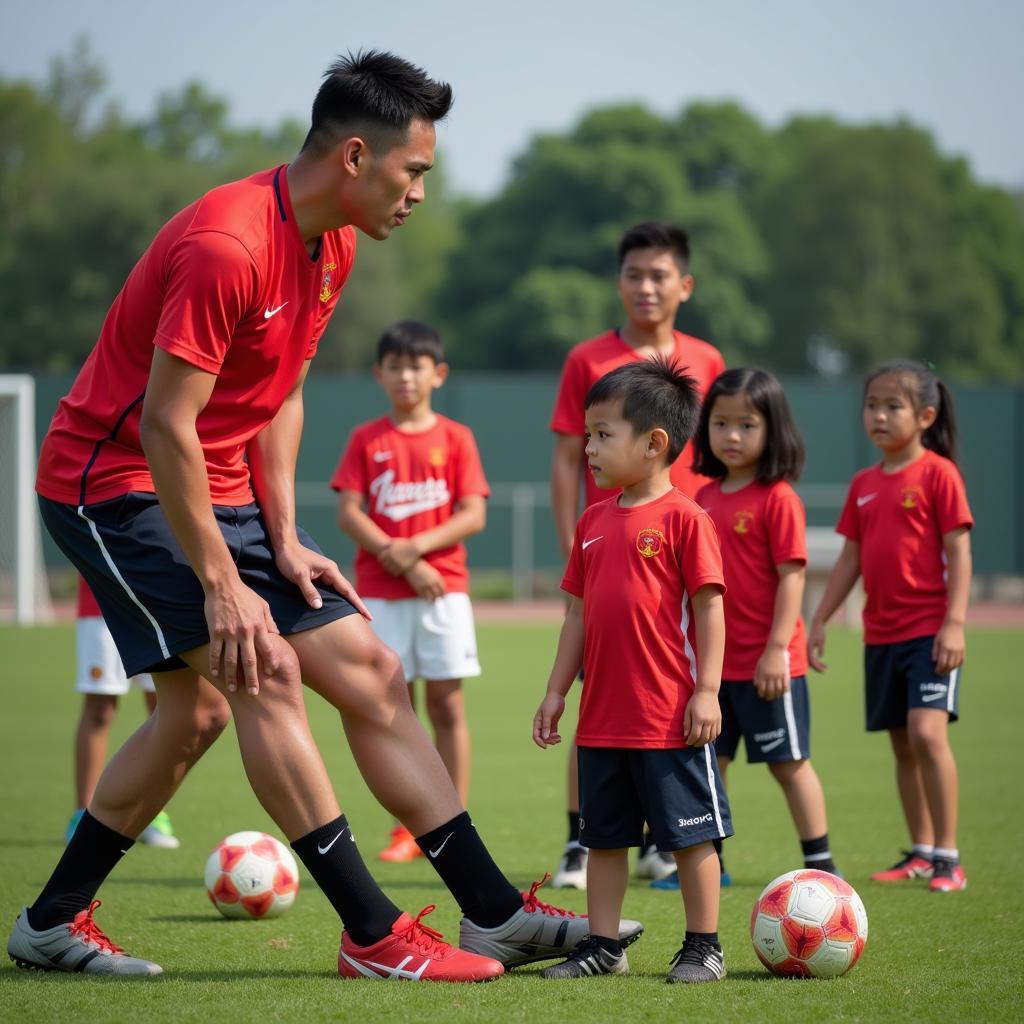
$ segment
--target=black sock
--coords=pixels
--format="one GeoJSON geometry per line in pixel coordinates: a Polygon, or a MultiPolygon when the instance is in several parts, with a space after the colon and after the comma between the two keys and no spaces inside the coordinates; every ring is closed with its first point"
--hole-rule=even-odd
{"type": "Polygon", "coordinates": [[[806,840],[801,840],[801,845],[805,867],[829,872],[833,872],[835,868],[829,846],[828,834],[826,833],[817,838],[806,840]]]}
{"type": "Polygon", "coordinates": [[[684,938],[684,943],[693,940],[703,942],[720,948],[719,935],[717,931],[709,933],[699,933],[686,930],[684,938]]]}
{"type": "Polygon", "coordinates": [[[580,828],[580,814],[578,810],[568,810],[568,817],[569,829],[568,840],[568,844],[579,844],[580,828]]]}
{"type": "Polygon", "coordinates": [[[621,954],[622,950],[621,944],[618,938],[613,938],[597,935],[590,936],[596,944],[603,950],[617,956],[621,954]]]}
{"type": "Polygon", "coordinates": [[[458,903],[465,917],[480,927],[489,928],[499,926],[524,905],[521,894],[505,877],[493,860],[471,821],[469,813],[464,811],[440,827],[418,837],[416,841],[458,903]]]}
{"type": "Polygon", "coordinates": [[[382,891],[366,867],[360,855],[345,816],[341,816],[291,843],[292,847],[338,914],[351,938],[358,945],[371,945],[390,933],[391,927],[401,912],[382,891]]]}
{"type": "Polygon", "coordinates": [[[118,833],[99,822],[86,810],[56,867],[37,899],[28,912],[29,925],[37,930],[44,930],[72,921],[75,915],[89,906],[100,886],[123,856],[134,844],[134,840],[118,833]]]}

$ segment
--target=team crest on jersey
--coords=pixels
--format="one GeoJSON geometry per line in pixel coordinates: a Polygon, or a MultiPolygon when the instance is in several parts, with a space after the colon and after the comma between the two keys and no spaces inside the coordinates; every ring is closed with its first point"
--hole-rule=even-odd
{"type": "Polygon", "coordinates": [[[329,301],[333,294],[334,272],[339,268],[336,262],[330,262],[324,266],[322,285],[319,296],[320,300],[325,303],[329,301]]]}
{"type": "Polygon", "coordinates": [[[905,509],[912,509],[917,507],[923,495],[923,489],[918,485],[909,486],[901,488],[901,494],[900,505],[905,509]]]}
{"type": "Polygon", "coordinates": [[[754,520],[754,513],[749,510],[740,510],[736,512],[733,527],[734,532],[741,534],[749,533],[754,520]]]}
{"type": "Polygon", "coordinates": [[[636,542],[637,549],[644,558],[650,558],[660,554],[665,543],[664,533],[655,528],[645,528],[638,531],[636,542]]]}
{"type": "Polygon", "coordinates": [[[442,467],[447,463],[448,457],[446,449],[437,447],[429,449],[428,456],[428,460],[431,466],[438,468],[442,467]]]}

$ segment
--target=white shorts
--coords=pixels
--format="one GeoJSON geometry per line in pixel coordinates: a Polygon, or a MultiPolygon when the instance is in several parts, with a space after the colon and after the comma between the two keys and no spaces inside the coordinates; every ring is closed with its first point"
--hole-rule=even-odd
{"type": "Polygon", "coordinates": [[[482,670],[478,660],[473,612],[468,593],[449,593],[432,602],[420,598],[397,600],[364,597],[364,602],[373,616],[371,626],[379,638],[399,655],[406,678],[410,682],[417,678],[428,680],[462,679],[479,676],[482,670]]]}
{"type": "Polygon", "coordinates": [[[98,616],[90,616],[77,619],[76,658],[76,691],[81,693],[111,696],[120,696],[128,693],[133,682],[144,692],[156,692],[150,674],[140,674],[130,679],[126,677],[121,659],[109,630],[103,618],[98,616]]]}

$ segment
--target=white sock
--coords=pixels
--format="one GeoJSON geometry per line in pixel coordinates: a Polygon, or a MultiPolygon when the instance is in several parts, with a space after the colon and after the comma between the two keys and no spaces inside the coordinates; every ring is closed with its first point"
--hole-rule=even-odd
{"type": "Polygon", "coordinates": [[[948,860],[959,864],[959,853],[957,848],[946,848],[934,847],[934,858],[948,860]]]}
{"type": "Polygon", "coordinates": [[[931,845],[919,844],[915,843],[912,847],[912,852],[916,855],[928,860],[932,860],[935,853],[935,848],[931,845]]]}

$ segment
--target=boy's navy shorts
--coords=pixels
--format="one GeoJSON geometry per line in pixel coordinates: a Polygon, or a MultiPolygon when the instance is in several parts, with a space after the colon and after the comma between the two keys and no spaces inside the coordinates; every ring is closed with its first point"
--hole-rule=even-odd
{"type": "Polygon", "coordinates": [[[908,710],[914,708],[933,708],[947,712],[950,723],[959,719],[959,692],[963,666],[945,674],[937,674],[932,656],[933,635],[890,644],[869,644],[865,646],[866,724],[868,732],[906,727],[908,710]]]}
{"type": "Polygon", "coordinates": [[[580,843],[591,849],[617,849],[641,845],[646,820],[658,849],[666,853],[733,835],[729,804],[720,776],[713,745],[703,747],[663,749],[639,749],[578,747],[580,802],[580,843]]]}
{"type": "Polygon", "coordinates": [[[722,713],[722,730],[715,742],[716,754],[734,759],[742,736],[749,763],[779,763],[803,760],[810,757],[810,710],[806,676],[791,678],[789,691],[774,700],[767,700],[759,696],[752,681],[723,681],[719,691],[719,701],[722,713]]]}
{"type": "MultiPolygon", "coordinates": [[[[42,517],[49,532],[92,589],[121,656],[127,676],[186,668],[180,654],[210,642],[204,609],[205,593],[172,532],[154,493],[132,492],[111,500],[81,507],[39,498],[42,517]]],[[[357,611],[334,590],[318,587],[324,605],[319,609],[310,608],[297,586],[282,576],[275,563],[270,540],[257,504],[238,507],[213,506],[215,517],[244,584],[266,601],[279,631],[285,636],[322,625],[357,611]]],[[[297,530],[300,543],[319,553],[319,547],[304,530],[297,530]]]]}

